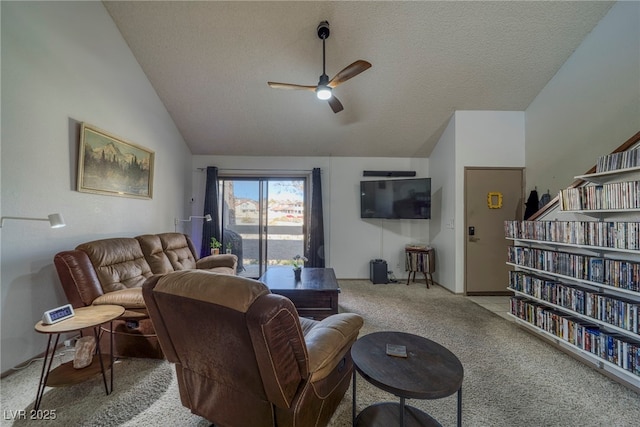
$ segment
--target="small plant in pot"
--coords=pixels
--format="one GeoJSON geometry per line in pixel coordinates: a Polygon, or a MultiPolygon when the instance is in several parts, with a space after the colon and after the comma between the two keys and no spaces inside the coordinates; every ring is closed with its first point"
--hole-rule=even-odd
{"type": "Polygon", "coordinates": [[[296,279],[296,280],[300,280],[302,267],[305,264],[303,263],[309,260],[305,257],[300,255],[297,255],[293,257],[293,263],[292,263],[294,270],[294,275],[296,279]]]}
{"type": "Polygon", "coordinates": [[[219,254],[221,246],[222,246],[221,242],[218,241],[215,237],[211,237],[210,244],[211,252],[212,256],[214,254],[219,254]]]}
{"type": "Polygon", "coordinates": [[[232,248],[233,246],[231,242],[228,242],[226,246],[226,253],[228,254],[232,254],[232,248]]]}

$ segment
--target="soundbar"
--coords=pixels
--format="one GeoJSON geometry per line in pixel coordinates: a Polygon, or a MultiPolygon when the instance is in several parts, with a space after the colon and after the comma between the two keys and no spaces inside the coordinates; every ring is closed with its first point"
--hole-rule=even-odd
{"type": "Polygon", "coordinates": [[[369,171],[365,170],[362,175],[365,177],[415,177],[417,172],[413,171],[369,171]]]}

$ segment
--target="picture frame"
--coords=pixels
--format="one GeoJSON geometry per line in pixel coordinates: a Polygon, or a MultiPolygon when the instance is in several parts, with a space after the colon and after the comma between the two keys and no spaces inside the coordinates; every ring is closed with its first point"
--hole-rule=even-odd
{"type": "Polygon", "coordinates": [[[147,199],[152,199],[153,193],[154,162],[155,153],[151,150],[118,137],[87,123],[82,123],[80,138],[78,160],[77,191],[81,192],[106,195],[147,199]]]}

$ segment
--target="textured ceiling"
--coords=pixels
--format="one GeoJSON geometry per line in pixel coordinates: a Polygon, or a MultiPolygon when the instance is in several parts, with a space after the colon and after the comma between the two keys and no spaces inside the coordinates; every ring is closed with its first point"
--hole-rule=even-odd
{"type": "Polygon", "coordinates": [[[193,154],[228,155],[297,156],[428,157],[455,109],[524,111],[611,6],[612,2],[483,1],[337,2],[153,1],[103,2],[178,127],[193,154]],[[326,40],[326,72],[330,77],[359,58],[371,62],[373,67],[334,89],[345,110],[335,115],[326,102],[316,99],[314,92],[271,89],[266,81],[316,85],[322,70],[322,42],[315,33],[319,22],[329,20],[332,35],[326,40]]]}

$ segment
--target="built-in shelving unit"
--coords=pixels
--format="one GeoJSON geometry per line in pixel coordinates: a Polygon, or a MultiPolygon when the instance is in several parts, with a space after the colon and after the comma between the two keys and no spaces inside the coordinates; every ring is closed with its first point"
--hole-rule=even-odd
{"type": "Polygon", "coordinates": [[[612,160],[603,155],[598,164],[606,166],[619,161],[622,156],[626,167],[631,160],[631,167],[576,176],[580,183],[561,191],[554,207],[532,221],[509,221],[505,223],[505,236],[514,243],[509,249],[507,264],[514,268],[510,273],[508,289],[515,293],[511,300],[511,316],[527,330],[552,342],[565,351],[640,393],[640,167],[632,163],[640,158],[640,148],[632,148],[626,154],[614,153],[612,160]]]}
{"type": "Polygon", "coordinates": [[[633,254],[639,251],[636,249],[615,248],[593,245],[581,244],[567,243],[551,241],[528,239],[521,239],[507,238],[507,240],[517,241],[520,245],[539,246],[545,246],[558,248],[563,247],[576,248],[599,253],[606,251],[612,252],[629,253],[633,254]]]}
{"type": "Polygon", "coordinates": [[[640,176],[640,166],[633,167],[613,170],[601,172],[596,172],[589,174],[575,176],[574,178],[598,184],[602,184],[626,177],[626,179],[632,178],[634,179],[640,176]]]}

